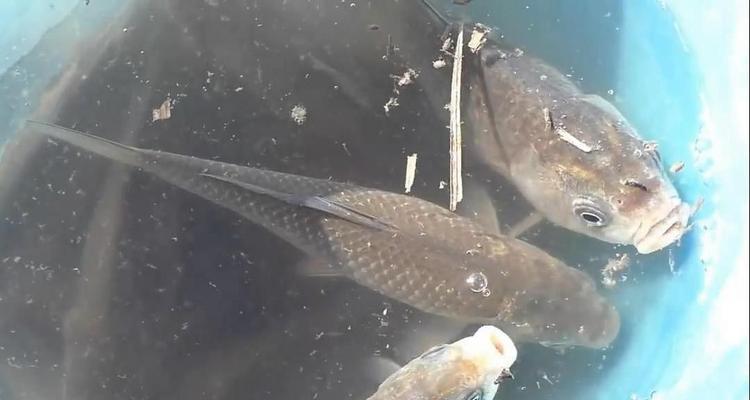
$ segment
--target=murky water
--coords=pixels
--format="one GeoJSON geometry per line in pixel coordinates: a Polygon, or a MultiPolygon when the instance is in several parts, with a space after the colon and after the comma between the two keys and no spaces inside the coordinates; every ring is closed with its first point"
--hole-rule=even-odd
{"type": "MultiPolygon", "coordinates": [[[[301,276],[303,254],[261,228],[224,209],[149,176],[68,147],[23,135],[4,153],[0,197],[0,398],[183,399],[345,399],[365,399],[385,376],[372,364],[373,355],[403,363],[429,346],[444,321],[381,296],[344,279],[301,276]]],[[[312,14],[300,20],[249,1],[136,1],[98,35],[85,39],[75,55],[76,65],[65,66],[31,116],[143,147],[353,183],[402,192],[406,155],[420,154],[413,195],[447,205],[448,147],[446,127],[435,116],[424,93],[405,87],[399,94],[399,106],[386,116],[380,110],[393,93],[393,76],[404,73],[404,66],[383,53],[343,45],[348,41],[334,40],[312,14]],[[316,28],[321,33],[306,44],[283,45],[295,30],[316,28]],[[169,120],[152,121],[152,111],[168,99],[174,102],[169,120]],[[342,68],[346,76],[331,72],[331,67],[342,68]]],[[[502,385],[499,397],[519,399],[575,398],[577,391],[599,382],[638,322],[625,318],[620,336],[610,351],[572,349],[563,353],[536,345],[521,345],[515,380],[502,385]]],[[[635,262],[626,273],[628,280],[608,291],[628,316],[649,305],[649,297],[627,298],[619,288],[669,277],[668,251],[645,257],[544,224],[526,233],[523,238],[600,279],[600,270],[614,254],[628,253],[635,262]]],[[[478,167],[467,153],[467,173],[489,187],[503,228],[520,220],[530,209],[508,184],[478,167]]],[[[351,37],[351,43],[367,43],[368,35],[388,34],[371,26],[358,26],[361,37],[351,37]]],[[[607,74],[598,74],[585,84],[603,94],[608,90],[607,74]]],[[[45,56],[37,50],[19,64],[34,63],[45,56]]],[[[473,329],[467,327],[446,338],[451,340],[473,329]]],[[[5,87],[21,77],[4,76],[5,87]]],[[[472,282],[482,292],[482,276],[472,282]]],[[[535,44],[536,36],[519,45],[535,44]]]]}

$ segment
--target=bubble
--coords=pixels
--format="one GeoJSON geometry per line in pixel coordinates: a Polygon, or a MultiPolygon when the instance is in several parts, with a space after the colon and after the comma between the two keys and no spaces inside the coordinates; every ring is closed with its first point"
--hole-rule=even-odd
{"type": "Polygon", "coordinates": [[[482,293],[485,297],[489,296],[490,292],[488,288],[488,282],[487,278],[485,274],[481,272],[474,272],[467,277],[466,282],[470,290],[475,293],[482,293]]]}

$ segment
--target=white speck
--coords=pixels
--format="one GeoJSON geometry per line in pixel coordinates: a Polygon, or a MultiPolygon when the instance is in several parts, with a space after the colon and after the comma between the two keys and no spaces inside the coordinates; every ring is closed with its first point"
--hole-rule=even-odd
{"type": "Polygon", "coordinates": [[[607,92],[610,96],[614,95],[614,91],[613,89],[609,89],[607,92]]]}
{"type": "Polygon", "coordinates": [[[418,76],[417,71],[409,67],[402,75],[392,77],[396,80],[397,85],[400,87],[406,86],[412,84],[418,76]]]}
{"type": "Polygon", "coordinates": [[[241,86],[234,89],[235,92],[239,92],[245,89],[244,88],[244,87],[241,86]]]}
{"type": "Polygon", "coordinates": [[[127,31],[128,33],[128,28],[126,27],[125,27],[121,30],[126,33],[127,31]]]}
{"type": "Polygon", "coordinates": [[[439,183],[438,187],[439,189],[443,189],[447,186],[447,182],[441,180],[439,183]]]}
{"type": "MultiPolygon", "coordinates": [[[[610,288],[614,287],[617,283],[615,276],[616,274],[625,270],[630,266],[630,257],[626,254],[622,254],[621,256],[617,256],[613,258],[609,259],[607,263],[601,272],[602,276],[602,283],[605,287],[610,288]]],[[[623,281],[627,278],[623,275],[620,279],[623,281]]]]}
{"type": "Polygon", "coordinates": [[[292,107],[291,111],[290,116],[293,121],[299,125],[304,124],[307,118],[307,110],[303,105],[299,104],[292,107]]]}
{"type": "Polygon", "coordinates": [[[539,79],[542,81],[546,81],[548,77],[547,75],[543,74],[539,76],[539,79]]]}
{"type": "Polygon", "coordinates": [[[392,109],[397,107],[399,106],[398,99],[399,98],[394,97],[390,97],[388,101],[384,104],[384,110],[387,116],[389,114],[392,109]]]}
{"type": "Polygon", "coordinates": [[[406,162],[405,185],[405,192],[408,193],[410,192],[415,178],[416,165],[417,161],[417,152],[408,156],[406,162]]]}
{"type": "Polygon", "coordinates": [[[446,66],[446,62],[441,58],[441,59],[434,60],[432,64],[435,69],[439,69],[444,67],[446,66]]]}

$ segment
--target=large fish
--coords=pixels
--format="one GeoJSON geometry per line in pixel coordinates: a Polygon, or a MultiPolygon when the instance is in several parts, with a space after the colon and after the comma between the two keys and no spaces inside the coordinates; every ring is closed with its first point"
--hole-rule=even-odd
{"type": "Polygon", "coordinates": [[[490,40],[473,60],[473,73],[468,75],[470,96],[467,118],[472,127],[471,145],[475,154],[494,170],[512,181],[529,202],[549,220],[568,229],[608,242],[634,245],[640,253],[651,253],[667,246],[679,239],[687,229],[692,208],[683,201],[665,173],[655,144],[641,139],[626,119],[613,105],[597,95],[585,94],[562,73],[534,57],[502,47],[490,40]]]}
{"type": "Polygon", "coordinates": [[[517,359],[517,350],[513,342],[504,332],[493,326],[483,326],[478,329],[475,334],[452,343],[434,347],[410,362],[386,379],[368,400],[490,400],[494,398],[499,384],[504,378],[512,376],[509,369],[517,359]]]}
{"type": "MultiPolygon", "coordinates": [[[[606,242],[633,245],[641,253],[652,253],[677,241],[687,230],[692,208],[682,200],[664,170],[655,143],[643,140],[623,115],[609,102],[597,95],[584,93],[570,79],[542,60],[508,45],[490,34],[489,39],[476,55],[465,50],[463,119],[467,126],[464,136],[468,152],[491,170],[512,182],[539,213],[555,224],[606,242]]],[[[310,2],[278,3],[286,11],[298,10],[300,20],[328,21],[333,33],[326,48],[356,49],[371,48],[375,54],[383,54],[387,45],[382,36],[370,35],[370,41],[362,40],[365,25],[372,24],[387,36],[399,61],[419,72],[415,82],[426,95],[438,118],[448,118],[443,108],[449,102],[450,68],[434,69],[432,63],[439,55],[449,62],[450,58],[439,51],[452,22],[437,12],[427,0],[413,1],[384,0],[347,8],[335,0],[314,0],[310,2]]],[[[329,70],[346,77],[349,70],[364,70],[351,64],[358,57],[329,58],[329,70]]],[[[367,96],[368,90],[360,90],[351,96],[358,99],[367,96]]],[[[467,38],[474,24],[466,23],[467,38]]]]}
{"type": "Polygon", "coordinates": [[[479,224],[419,198],[346,184],[208,160],[165,152],[135,148],[95,136],[49,124],[30,122],[27,127],[110,159],[133,166],[228,209],[260,225],[314,257],[327,260],[340,273],[373,290],[424,311],[473,323],[497,324],[519,340],[561,345],[578,345],[599,348],[609,345],[618,333],[620,321],[616,309],[597,292],[595,283],[584,273],[568,266],[539,249],[522,241],[486,232],[479,224]]]}

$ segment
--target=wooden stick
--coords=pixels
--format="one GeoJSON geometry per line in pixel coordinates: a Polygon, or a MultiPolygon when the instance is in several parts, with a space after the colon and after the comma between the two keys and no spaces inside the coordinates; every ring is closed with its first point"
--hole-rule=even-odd
{"type": "Polygon", "coordinates": [[[455,211],[458,203],[462,200],[463,196],[462,173],[462,153],[461,120],[460,116],[461,104],[461,83],[463,48],[463,34],[464,28],[462,23],[459,28],[454,55],[451,89],[450,114],[450,177],[449,210],[455,211]]]}

